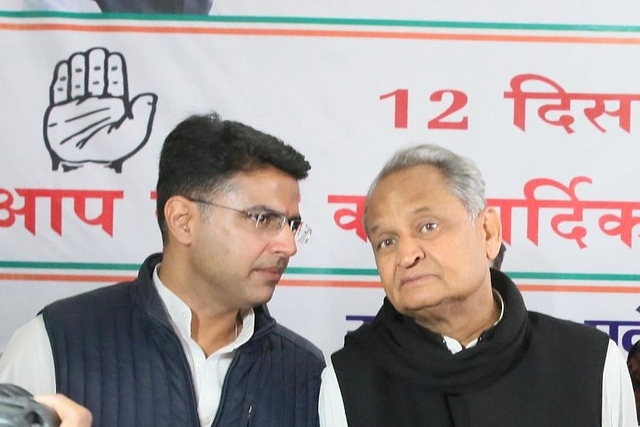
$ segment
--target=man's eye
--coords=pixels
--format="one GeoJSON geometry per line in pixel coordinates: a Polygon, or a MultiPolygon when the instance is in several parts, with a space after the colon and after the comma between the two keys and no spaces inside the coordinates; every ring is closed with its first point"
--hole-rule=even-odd
{"type": "Polygon", "coordinates": [[[247,212],[248,216],[254,221],[255,221],[257,226],[258,225],[265,223],[267,220],[267,214],[264,212],[247,212]]]}
{"type": "Polygon", "coordinates": [[[273,229],[277,229],[281,227],[282,216],[276,213],[263,211],[264,212],[260,212],[251,214],[256,223],[256,227],[261,228],[273,229]]]}
{"type": "Polygon", "coordinates": [[[379,249],[383,249],[387,248],[393,244],[394,242],[394,240],[390,238],[385,238],[387,239],[383,239],[378,242],[377,247],[379,249]]]}
{"type": "Polygon", "coordinates": [[[432,232],[434,231],[438,228],[438,224],[436,223],[426,223],[422,225],[421,224],[420,231],[422,233],[432,232]]]}
{"type": "Polygon", "coordinates": [[[256,229],[257,228],[267,228],[269,225],[271,213],[270,215],[268,212],[247,212],[248,217],[253,221],[255,222],[256,229]]]}
{"type": "Polygon", "coordinates": [[[302,222],[301,220],[297,219],[293,219],[289,221],[289,226],[291,230],[295,233],[300,229],[302,222]]]}

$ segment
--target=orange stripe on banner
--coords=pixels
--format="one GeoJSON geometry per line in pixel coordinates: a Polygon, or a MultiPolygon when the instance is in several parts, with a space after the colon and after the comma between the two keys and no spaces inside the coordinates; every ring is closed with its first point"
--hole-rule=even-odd
{"type": "MultiPolygon", "coordinates": [[[[0,273],[0,281],[55,281],[60,282],[115,283],[133,280],[135,276],[89,275],[53,274],[0,273]]],[[[575,285],[529,284],[519,284],[518,288],[524,292],[561,292],[619,294],[626,293],[633,294],[640,294],[640,286],[609,286],[575,285]]],[[[279,286],[306,287],[347,288],[381,288],[381,283],[377,281],[328,280],[290,279],[284,279],[279,282],[279,286]]]]}
{"type": "Polygon", "coordinates": [[[483,41],[516,42],[569,43],[598,44],[640,44],[640,38],[622,37],[607,37],[520,35],[498,35],[455,33],[430,33],[379,31],[332,30],[308,29],[310,30],[295,29],[243,28],[178,27],[168,26],[101,25],[91,25],[52,23],[38,23],[26,24],[0,23],[0,29],[9,30],[44,31],[115,32],[165,34],[204,34],[227,35],[315,37],[394,39],[442,40],[459,41],[483,41]]]}
{"type": "Polygon", "coordinates": [[[328,280],[300,280],[284,279],[279,282],[280,287],[281,286],[316,287],[350,288],[380,288],[382,287],[380,282],[370,281],[350,281],[328,280]]]}
{"type": "Polygon", "coordinates": [[[136,276],[118,276],[96,275],[76,275],[62,274],[58,275],[54,274],[28,274],[0,273],[0,281],[48,281],[71,282],[102,282],[115,283],[133,280],[136,276]]]}
{"type": "MultiPolygon", "coordinates": [[[[518,284],[517,287],[524,292],[562,292],[585,293],[640,293],[640,286],[599,286],[577,285],[518,284]]],[[[281,280],[280,285],[285,286],[320,287],[360,288],[381,288],[381,283],[372,281],[340,281],[306,280],[281,280]]]]}
{"type": "Polygon", "coordinates": [[[614,294],[623,293],[640,293],[640,286],[599,286],[577,285],[556,285],[534,284],[519,284],[518,287],[522,292],[564,292],[597,293],[610,293],[614,294]]]}

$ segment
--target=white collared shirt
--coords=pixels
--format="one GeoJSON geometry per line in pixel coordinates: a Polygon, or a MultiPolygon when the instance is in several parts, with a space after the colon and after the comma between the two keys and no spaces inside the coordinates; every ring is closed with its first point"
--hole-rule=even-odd
{"type": "MultiPolygon", "coordinates": [[[[479,337],[471,341],[465,346],[454,338],[442,335],[444,343],[452,354],[455,354],[467,348],[473,347],[479,342],[479,337]]],[[[492,326],[496,326],[502,319],[504,315],[504,310],[505,306],[504,301],[502,297],[499,292],[492,288],[494,299],[498,304],[500,308],[500,313],[498,318],[492,326]]]]}
{"type": "Polygon", "coordinates": [[[211,425],[219,407],[223,383],[236,349],[248,341],[254,333],[255,317],[254,311],[250,310],[243,317],[243,326],[235,340],[206,357],[203,350],[191,336],[191,329],[192,313],[189,307],[174,293],[163,284],[158,275],[158,265],[154,271],[153,277],[156,287],[169,316],[170,322],[179,338],[190,366],[194,382],[194,386],[198,402],[198,412],[201,425],[206,427],[211,425]]]}
{"type": "MultiPolygon", "coordinates": [[[[191,336],[191,311],[187,305],[161,282],[155,268],[153,275],[153,280],[168,314],[170,322],[179,338],[191,370],[196,394],[200,423],[203,427],[211,425],[219,407],[223,383],[236,349],[248,341],[254,333],[255,313],[251,310],[244,314],[242,329],[234,341],[206,357],[203,351],[191,336]]],[[[0,383],[12,383],[23,387],[33,394],[51,394],[56,392],[55,381],[55,368],[50,343],[42,317],[40,314],[14,333],[0,361],[0,383]]]]}

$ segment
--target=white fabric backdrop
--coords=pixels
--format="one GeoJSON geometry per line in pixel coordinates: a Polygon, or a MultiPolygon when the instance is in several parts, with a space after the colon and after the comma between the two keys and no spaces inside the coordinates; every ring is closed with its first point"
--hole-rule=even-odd
{"type": "MultiPolygon", "coordinates": [[[[356,204],[333,202],[341,197],[361,198],[381,165],[396,148],[419,141],[439,143],[475,159],[485,174],[488,198],[495,204],[513,204],[511,235],[503,269],[515,278],[530,308],[580,322],[595,323],[614,336],[623,349],[638,338],[640,279],[640,170],[638,166],[640,125],[640,27],[632,26],[640,14],[640,6],[630,1],[592,5],[558,5],[547,0],[520,6],[507,1],[473,2],[404,2],[401,7],[378,1],[216,1],[210,16],[101,15],[93,2],[0,2],[0,131],[0,351],[14,330],[54,299],[132,277],[147,254],[161,249],[152,200],[158,153],[164,137],[185,115],[212,110],[283,138],[306,155],[314,167],[303,185],[302,214],[315,227],[311,243],[300,249],[269,307],[280,322],[310,338],[328,354],[340,347],[345,332],[360,325],[352,316],[373,316],[383,300],[369,246],[349,223],[355,219],[339,210],[356,210],[356,204]],[[139,94],[148,103],[137,105],[129,130],[110,143],[91,136],[82,151],[54,142],[81,130],[81,121],[64,122],[89,104],[128,107],[139,94]],[[61,75],[57,63],[72,70],[77,64],[94,64],[96,51],[124,62],[118,73],[125,89],[90,93],[80,103],[56,93],[61,75]],[[520,99],[527,111],[521,110],[510,96],[512,79],[531,74],[520,89],[547,99],[520,99]],[[114,150],[142,144],[146,127],[150,127],[149,140],[120,164],[121,172],[108,167],[114,150]],[[113,215],[91,224],[109,205],[108,192],[114,192],[113,215]],[[433,121],[450,107],[454,109],[443,120],[450,128],[438,129],[433,121]],[[524,187],[546,179],[528,199],[524,187]],[[54,154],[64,160],[55,171],[46,138],[54,154]],[[74,160],[88,160],[78,169],[63,171],[74,160]],[[77,190],[92,191],[92,198],[72,198],[77,190]],[[566,107],[544,113],[544,107],[559,105],[563,94],[566,107]],[[45,121],[46,112],[57,107],[58,114],[45,121]],[[571,115],[572,124],[553,124],[571,115]],[[584,181],[569,189],[571,181],[579,176],[584,181]],[[87,213],[73,211],[85,203],[87,213]],[[537,232],[533,218],[539,212],[537,232]]],[[[111,88],[111,77],[98,76],[111,88]]]]}

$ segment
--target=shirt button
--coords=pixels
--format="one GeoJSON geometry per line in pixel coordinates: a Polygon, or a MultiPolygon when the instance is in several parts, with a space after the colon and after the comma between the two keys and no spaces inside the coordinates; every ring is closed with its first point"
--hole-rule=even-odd
{"type": "Polygon", "coordinates": [[[197,366],[201,366],[202,365],[204,361],[203,359],[198,357],[195,362],[197,366]]]}
{"type": "Polygon", "coordinates": [[[210,417],[203,417],[205,418],[201,418],[200,421],[202,426],[210,426],[212,422],[212,418],[210,417]]]}

